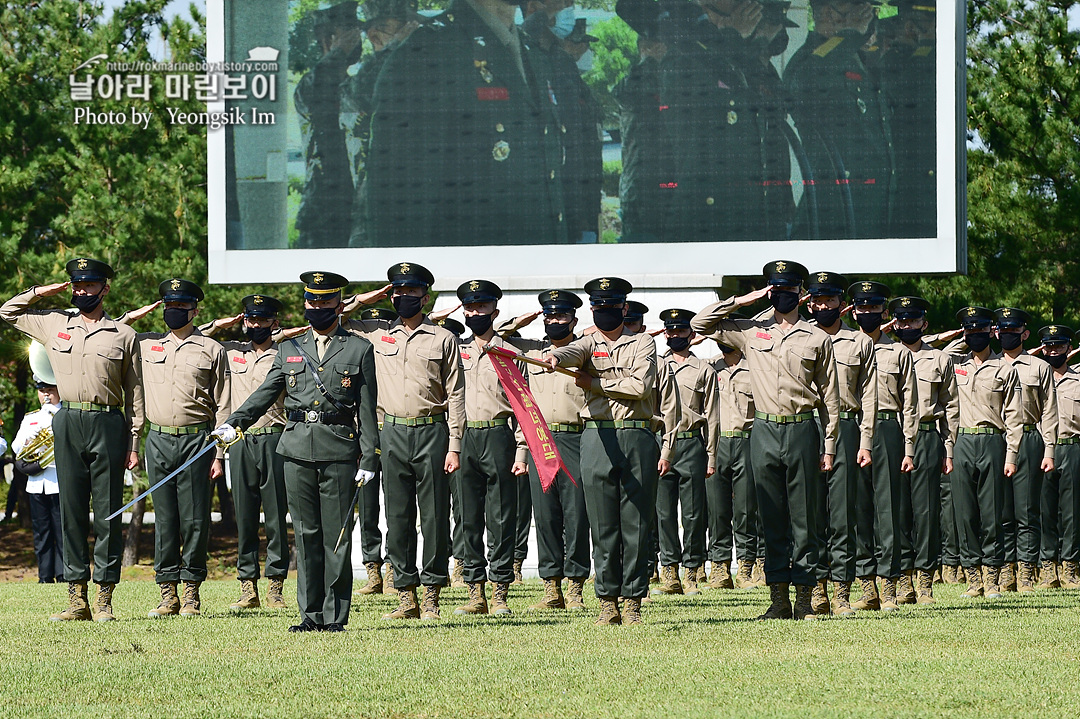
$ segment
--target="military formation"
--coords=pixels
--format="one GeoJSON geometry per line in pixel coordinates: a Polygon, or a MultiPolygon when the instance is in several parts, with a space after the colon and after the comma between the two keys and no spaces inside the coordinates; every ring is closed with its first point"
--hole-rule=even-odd
{"type": "Polygon", "coordinates": [[[888,286],[778,260],[763,267],[763,288],[700,309],[669,308],[657,313],[664,327],[651,332],[629,282],[613,276],[585,283],[590,326],[578,328],[583,298],[567,288],[541,291],[536,312],[501,319],[502,290],[490,280],[470,280],[456,289],[465,323],[425,313],[436,277],[420,264],[402,261],[389,268],[384,288],[346,298],[347,278],[332,272],[303,272],[305,327],[280,328],[281,301],[263,293],[246,296],[241,314],[195,326],[202,288],[178,277],[160,283],[160,302],[112,319],[104,310],[114,271],[102,261],[78,257],[67,264],[70,282],[34,287],[3,303],[0,316],[45,346],[60,403],[52,417],[63,546],[52,574],[69,583],[68,606],[51,619],[113,621],[112,595],[119,580],[123,472],[144,463],[151,482],[155,516],[154,568],[162,599],[148,617],[199,616],[207,568],[211,491],[227,450],[237,517],[239,598],[229,609],[282,608],[289,566],[288,517],[296,547],[298,632],[344,632],[353,600],[352,529],[356,508],[367,582],[358,595],[396,591],[399,605],[384,620],[441,619],[440,592],[452,583],[468,588],[456,615],[510,616],[509,587],[522,578],[521,536],[534,526],[543,597],[532,610],[586,610],[591,580],[600,625],[639,624],[650,597],[769,585],[770,603],[760,618],[806,620],[934,603],[934,582],[966,583],[969,598],[1080,585],[1079,375],[1071,366],[1073,331],[1059,324],[1038,329],[1039,347],[1026,352],[1032,318],[1020,308],[963,307],[956,314],[960,329],[928,336],[925,299],[893,296],[888,286]],[[561,456],[562,468],[546,491],[520,422],[487,352],[510,352],[561,456]],[[164,331],[137,334],[127,326],[160,306],[164,331]],[[72,309],[35,310],[32,304],[70,289],[72,309]],[[242,322],[245,341],[216,342],[209,336],[242,322]],[[542,316],[544,339],[523,339],[517,331],[542,316]],[[715,341],[720,354],[710,362],[692,352],[703,341],[715,341]],[[771,307],[749,318],[737,312],[767,298],[771,307]],[[259,563],[260,522],[268,539],[265,566],[259,563]],[[384,503],[387,536],[380,535],[380,496],[384,503]]]}

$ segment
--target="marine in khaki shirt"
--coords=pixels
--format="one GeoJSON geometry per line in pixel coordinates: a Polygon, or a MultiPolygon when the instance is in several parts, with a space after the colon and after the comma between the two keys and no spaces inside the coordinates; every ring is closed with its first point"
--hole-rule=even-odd
{"type": "MultiPolygon", "coordinates": [[[[1038,330],[1043,346],[1043,356],[1047,364],[1053,368],[1053,376],[1056,387],[1059,421],[1055,460],[1056,470],[1045,474],[1042,487],[1041,522],[1041,566],[1039,588],[1080,583],[1080,513],[1077,509],[1076,489],[1080,484],[1080,372],[1067,363],[1074,353],[1071,347],[1074,334],[1072,329],[1063,325],[1049,325],[1038,330]],[[1055,562],[1063,564],[1060,580],[1055,562]]],[[[1034,582],[1034,569],[1021,563],[1020,581],[1034,582]],[[1025,570],[1030,570],[1030,576],[1025,577],[1025,570]]]]}

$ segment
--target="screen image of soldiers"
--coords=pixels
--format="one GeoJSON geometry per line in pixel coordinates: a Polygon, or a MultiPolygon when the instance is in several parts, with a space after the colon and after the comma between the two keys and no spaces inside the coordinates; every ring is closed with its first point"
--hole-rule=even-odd
{"type": "Polygon", "coordinates": [[[0,317],[46,347],[61,399],[61,410],[53,417],[54,449],[58,474],[64,548],[64,575],[68,585],[68,607],[50,618],[57,621],[88,620],[113,621],[112,595],[119,576],[123,541],[121,516],[106,522],[105,518],[122,504],[124,470],[137,467],[144,412],[139,350],[134,331],[115,322],[104,312],[102,301],[109,291],[114,269],[102,261],[81,257],[70,260],[65,267],[71,281],[32,288],[5,302],[0,309],[0,317]],[[29,307],[41,298],[58,295],[71,286],[74,310],[34,310],[29,307]],[[94,541],[93,578],[99,587],[92,611],[88,599],[91,563],[89,543],[91,507],[94,512],[94,541]]]}
{"type": "Polygon", "coordinates": [[[835,239],[888,237],[895,211],[896,178],[890,112],[875,74],[865,63],[860,52],[871,35],[876,18],[876,7],[867,0],[810,0],[816,26],[787,65],[783,77],[790,113],[800,134],[812,174],[817,213],[817,237],[835,239]]]}
{"type": "Polygon", "coordinates": [[[352,214],[354,187],[346,149],[346,135],[340,125],[341,95],[339,88],[345,79],[347,68],[358,60],[362,49],[362,27],[357,17],[357,2],[342,2],[327,9],[316,11],[315,35],[323,56],[301,78],[295,90],[294,103],[299,119],[304,142],[306,174],[295,224],[298,233],[297,248],[343,247],[348,245],[352,214]]]}
{"type": "Polygon", "coordinates": [[[524,38],[514,24],[515,5],[499,0],[453,0],[447,10],[413,33],[387,60],[376,82],[366,183],[371,246],[382,247],[438,244],[442,246],[567,243],[568,235],[563,197],[563,139],[552,75],[545,57],[524,38]]]}

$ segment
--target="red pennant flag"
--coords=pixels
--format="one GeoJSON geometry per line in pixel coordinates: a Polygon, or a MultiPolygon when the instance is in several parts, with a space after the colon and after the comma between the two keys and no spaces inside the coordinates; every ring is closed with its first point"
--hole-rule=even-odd
{"type": "Polygon", "coordinates": [[[576,486],[576,481],[567,469],[559,453],[554,440],[524,378],[513,360],[514,354],[499,348],[492,347],[487,350],[505,393],[513,409],[517,421],[525,436],[529,450],[539,474],[542,490],[546,493],[554,483],[560,469],[564,470],[576,486]]]}

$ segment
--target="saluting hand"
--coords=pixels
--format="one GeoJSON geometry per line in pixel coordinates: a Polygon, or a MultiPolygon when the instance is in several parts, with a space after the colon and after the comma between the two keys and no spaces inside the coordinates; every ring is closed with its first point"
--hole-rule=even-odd
{"type": "Polygon", "coordinates": [[[300,327],[289,328],[280,330],[280,335],[282,339],[290,339],[301,335],[308,331],[310,326],[302,326],[300,327]]]}
{"type": "Polygon", "coordinates": [[[888,332],[892,331],[896,324],[896,320],[895,317],[879,327],[882,332],[888,332]]]}
{"type": "Polygon", "coordinates": [[[460,303],[459,304],[445,309],[429,313],[428,317],[434,322],[438,322],[448,317],[463,306],[460,303]]]}
{"type": "Polygon", "coordinates": [[[736,297],[734,301],[737,306],[744,307],[752,304],[768,296],[770,291],[770,286],[766,286],[760,289],[756,290],[742,296],[736,297]]]}
{"type": "Polygon", "coordinates": [[[130,321],[137,321],[145,317],[160,306],[161,306],[162,302],[160,299],[159,301],[146,305],[135,310],[130,311],[127,313],[130,321]]]}
{"type": "Polygon", "coordinates": [[[57,295],[70,286],[70,281],[37,287],[35,290],[35,296],[40,297],[45,297],[57,295]]]}
{"type": "Polygon", "coordinates": [[[226,329],[234,326],[244,318],[244,313],[242,312],[234,317],[220,318],[214,320],[213,324],[216,329],[226,329]]]}

